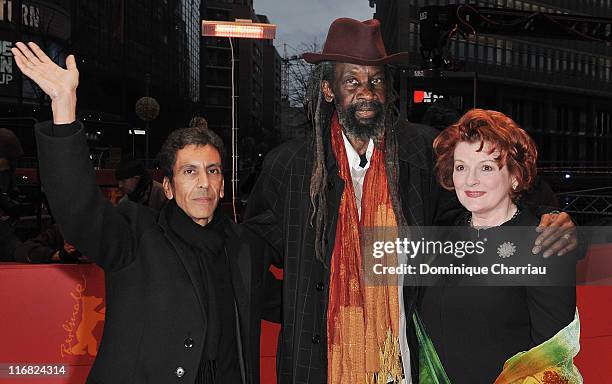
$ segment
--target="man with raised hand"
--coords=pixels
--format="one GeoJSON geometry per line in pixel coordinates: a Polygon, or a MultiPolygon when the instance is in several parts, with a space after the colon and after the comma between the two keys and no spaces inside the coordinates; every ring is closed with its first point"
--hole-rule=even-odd
{"type": "Polygon", "coordinates": [[[82,123],[76,121],[76,105],[79,76],[74,56],[67,56],[65,69],[53,63],[35,43],[17,43],[13,51],[15,61],[23,73],[34,81],[51,99],[53,121],[36,126],[41,180],[55,217],[66,239],[104,269],[106,285],[106,318],[104,333],[96,359],[88,378],[88,383],[259,383],[259,351],[260,321],[264,307],[263,299],[272,299],[274,295],[264,295],[262,287],[267,276],[264,245],[246,230],[235,225],[216,208],[223,195],[223,143],[215,133],[205,128],[186,128],[173,131],[163,145],[158,158],[164,171],[163,188],[169,201],[159,213],[147,207],[128,201],[115,208],[103,196],[96,184],[82,123]]]}

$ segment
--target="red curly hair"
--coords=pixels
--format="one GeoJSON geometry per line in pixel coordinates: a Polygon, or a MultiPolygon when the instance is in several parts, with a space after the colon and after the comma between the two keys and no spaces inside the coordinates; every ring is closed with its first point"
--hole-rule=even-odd
{"type": "Polygon", "coordinates": [[[530,189],[535,179],[537,172],[536,168],[537,148],[532,138],[516,123],[509,117],[498,111],[478,109],[472,109],[462,116],[458,122],[448,127],[434,140],[433,147],[436,158],[436,169],[438,180],[443,187],[449,190],[453,190],[454,151],[456,146],[459,142],[480,143],[479,152],[487,143],[490,147],[490,153],[499,152],[499,156],[495,159],[499,167],[507,166],[509,173],[519,182],[515,189],[509,191],[510,196],[513,201],[517,201],[522,193],[530,189]]]}

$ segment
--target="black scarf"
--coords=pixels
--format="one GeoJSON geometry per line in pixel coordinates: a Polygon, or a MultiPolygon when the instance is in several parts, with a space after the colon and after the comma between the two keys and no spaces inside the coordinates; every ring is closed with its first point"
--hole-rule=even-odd
{"type": "Polygon", "coordinates": [[[218,302],[220,293],[216,291],[220,289],[219,280],[229,273],[225,248],[227,218],[223,217],[219,212],[215,212],[212,220],[205,226],[201,226],[196,223],[179,207],[173,198],[168,204],[167,213],[167,222],[173,233],[181,240],[181,251],[186,253],[193,269],[199,272],[201,279],[200,293],[203,299],[204,313],[206,317],[206,330],[204,347],[201,360],[200,370],[196,383],[214,383],[215,373],[215,360],[224,356],[218,356],[218,350],[221,340],[221,320],[219,316],[219,307],[224,304],[218,302]]]}

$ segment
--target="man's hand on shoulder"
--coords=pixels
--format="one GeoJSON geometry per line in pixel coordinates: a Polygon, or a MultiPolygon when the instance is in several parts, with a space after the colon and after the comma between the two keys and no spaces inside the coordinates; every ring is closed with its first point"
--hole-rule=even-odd
{"type": "Polygon", "coordinates": [[[564,212],[554,211],[541,216],[541,220],[536,230],[541,233],[537,238],[532,253],[537,254],[544,249],[543,257],[547,258],[554,254],[561,256],[576,249],[578,244],[576,227],[570,216],[564,212]]]}

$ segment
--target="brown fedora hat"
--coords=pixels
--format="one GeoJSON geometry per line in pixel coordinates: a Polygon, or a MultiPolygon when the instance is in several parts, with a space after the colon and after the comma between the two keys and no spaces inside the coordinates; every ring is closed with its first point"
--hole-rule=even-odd
{"type": "Polygon", "coordinates": [[[303,53],[303,59],[308,62],[314,64],[324,61],[332,61],[343,62],[361,65],[371,65],[375,66],[384,64],[406,62],[408,58],[408,52],[402,52],[391,55],[387,55],[380,30],[380,22],[374,19],[361,22],[350,18],[338,18],[330,26],[322,53],[303,53]]]}

